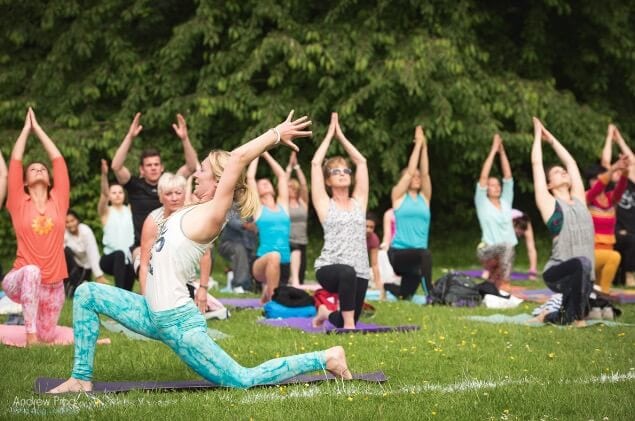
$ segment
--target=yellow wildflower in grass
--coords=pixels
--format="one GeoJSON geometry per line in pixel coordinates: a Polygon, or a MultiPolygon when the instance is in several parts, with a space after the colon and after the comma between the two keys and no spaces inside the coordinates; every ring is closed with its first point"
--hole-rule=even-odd
{"type": "Polygon", "coordinates": [[[548,352],[548,356],[550,359],[554,359],[556,357],[556,353],[554,352],[550,352],[549,354],[548,352]]]}

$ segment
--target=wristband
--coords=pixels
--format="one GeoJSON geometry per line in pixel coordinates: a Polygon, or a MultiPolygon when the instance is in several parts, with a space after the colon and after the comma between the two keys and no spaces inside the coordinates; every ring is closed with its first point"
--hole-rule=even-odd
{"type": "Polygon", "coordinates": [[[199,288],[203,288],[206,289],[209,287],[206,285],[199,285],[199,288]]]}
{"type": "Polygon", "coordinates": [[[273,127],[275,128],[271,128],[270,130],[274,131],[274,132],[276,136],[276,140],[274,144],[275,145],[279,143],[281,138],[281,136],[279,130],[278,131],[277,127],[273,127]]]}

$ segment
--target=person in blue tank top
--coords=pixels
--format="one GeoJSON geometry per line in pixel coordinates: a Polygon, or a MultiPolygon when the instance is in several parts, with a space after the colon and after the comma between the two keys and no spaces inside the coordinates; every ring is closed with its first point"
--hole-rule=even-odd
{"type": "Polygon", "coordinates": [[[428,244],[430,221],[430,203],[432,191],[427,150],[427,143],[422,126],[417,126],[415,130],[414,145],[407,167],[403,172],[398,182],[393,188],[391,194],[392,203],[397,229],[388,252],[389,258],[395,272],[402,277],[400,286],[393,283],[385,283],[383,288],[399,298],[408,299],[412,298],[420,283],[427,295],[431,288],[432,264],[428,244]]]}
{"type": "Polygon", "coordinates": [[[258,229],[259,246],[256,252],[256,259],[252,265],[252,276],[259,282],[263,284],[263,289],[261,301],[264,303],[270,300],[275,289],[280,285],[286,285],[289,279],[290,267],[290,240],[291,220],[289,216],[289,203],[288,184],[286,172],[269,153],[265,152],[261,155],[268,163],[277,179],[277,193],[269,179],[263,178],[256,181],[256,175],[259,158],[254,159],[250,164],[247,173],[247,178],[250,188],[258,192],[261,206],[254,216],[254,221],[258,229]]]}

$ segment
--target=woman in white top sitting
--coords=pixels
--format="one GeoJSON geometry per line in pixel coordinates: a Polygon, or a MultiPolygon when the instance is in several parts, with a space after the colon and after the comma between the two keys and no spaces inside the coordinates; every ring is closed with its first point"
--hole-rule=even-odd
{"type": "MultiPolygon", "coordinates": [[[[351,378],[343,348],[338,346],[321,351],[274,359],[253,368],[242,367],[207,335],[207,323],[190,298],[186,286],[202,255],[219,233],[225,223],[227,214],[235,201],[238,205],[244,218],[252,215],[259,205],[257,195],[247,187],[244,168],[256,157],[266,150],[281,142],[295,149],[293,138],[310,136],[311,132],[305,130],[311,122],[305,117],[292,121],[292,112],[285,121],[256,138],[230,152],[213,151],[203,162],[195,177],[195,193],[202,203],[177,211],[165,222],[152,248],[145,295],[141,296],[127,291],[96,283],[85,283],[77,289],[74,305],[75,353],[71,378],[48,393],[59,393],[92,390],[92,378],[95,347],[99,331],[99,314],[107,315],[132,330],[165,343],[192,369],[207,380],[226,387],[246,388],[257,385],[277,383],[303,373],[326,369],[338,377],[351,378]]],[[[201,285],[197,293],[197,303],[206,303],[207,285],[201,285]]]]}
{"type": "Polygon", "coordinates": [[[100,256],[96,240],[92,229],[87,225],[82,223],[77,213],[70,208],[67,213],[65,224],[66,228],[64,235],[64,245],[68,276],[64,281],[66,296],[72,298],[75,290],[80,283],[90,280],[93,275],[98,282],[106,282],[99,264],[100,256]]]}

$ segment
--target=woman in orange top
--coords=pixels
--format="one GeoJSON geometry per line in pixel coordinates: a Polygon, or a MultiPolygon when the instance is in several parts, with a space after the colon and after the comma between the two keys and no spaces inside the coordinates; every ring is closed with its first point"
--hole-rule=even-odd
{"type": "Polygon", "coordinates": [[[33,110],[29,108],[23,129],[14,146],[9,163],[7,209],[11,217],[17,240],[17,251],[15,261],[11,270],[5,277],[2,283],[3,290],[10,299],[22,304],[28,345],[40,342],[50,342],[54,340],[57,322],[64,303],[64,291],[63,280],[67,275],[64,253],[65,218],[69,205],[69,192],[70,186],[68,172],[65,162],[60,152],[53,142],[39,125],[33,110]],[[24,171],[22,161],[27,139],[32,132],[37,136],[52,162],[55,184],[53,188],[47,165],[40,162],[31,162],[24,171]]]}

